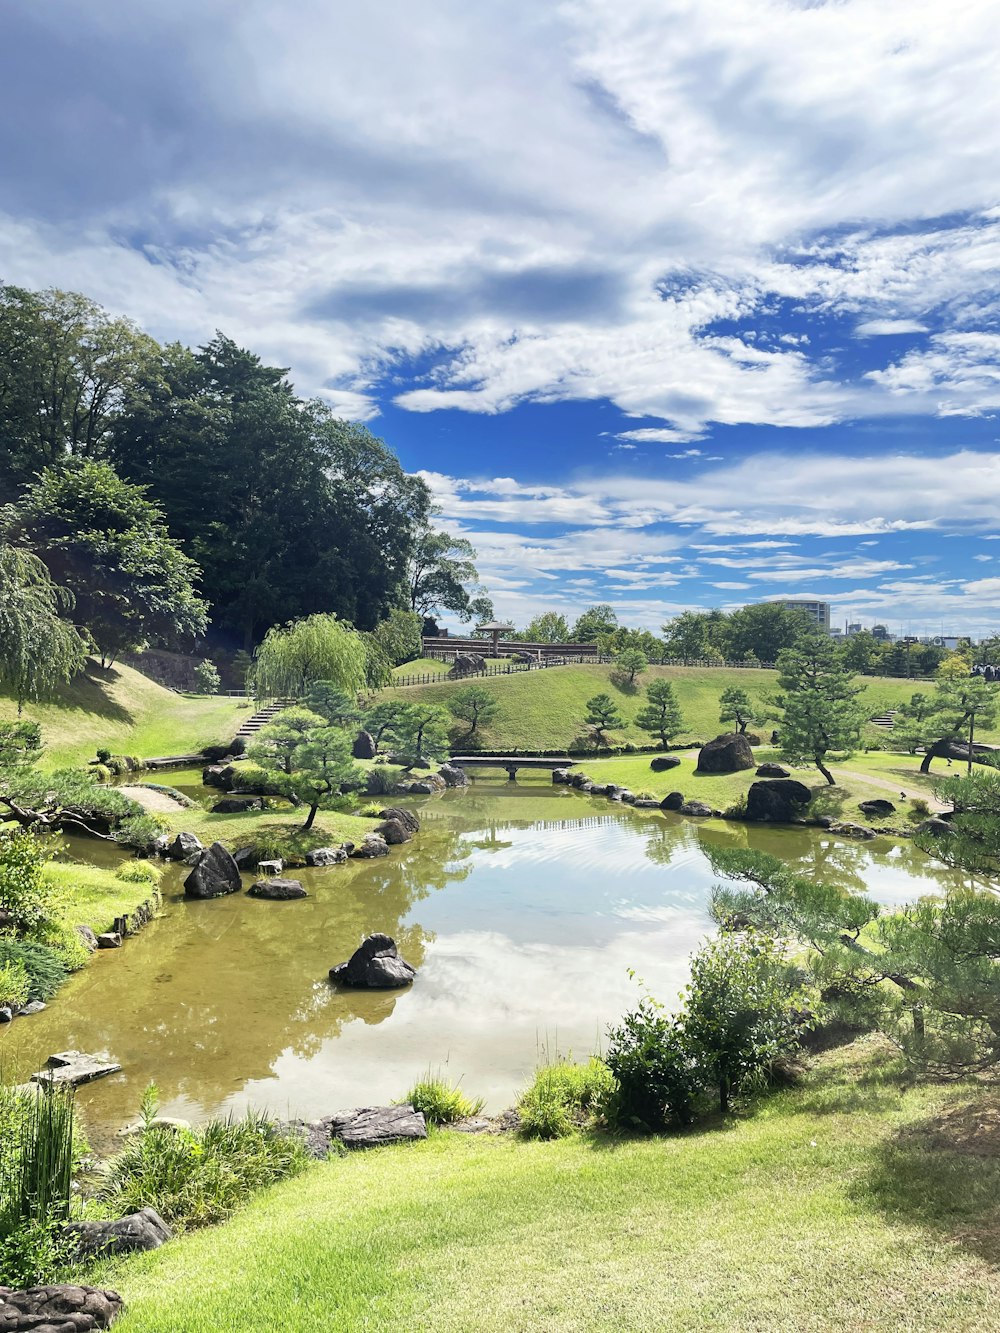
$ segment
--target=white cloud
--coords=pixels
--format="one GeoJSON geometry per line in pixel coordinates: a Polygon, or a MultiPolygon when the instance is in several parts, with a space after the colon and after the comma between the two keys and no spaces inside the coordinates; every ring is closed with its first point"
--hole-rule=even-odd
{"type": "Polygon", "coordinates": [[[916,320],[906,319],[871,319],[863,322],[856,326],[855,333],[861,337],[885,336],[892,335],[924,333],[928,332],[928,327],[916,320]]]}

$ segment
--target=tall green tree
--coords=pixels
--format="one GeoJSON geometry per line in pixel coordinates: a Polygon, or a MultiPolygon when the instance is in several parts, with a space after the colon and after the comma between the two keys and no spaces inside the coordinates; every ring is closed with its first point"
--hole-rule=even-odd
{"type": "Polygon", "coordinates": [[[783,650],[778,656],[778,684],[780,692],[774,703],[781,709],[780,742],[783,755],[793,761],[811,761],[831,786],[835,781],[824,761],[830,751],[850,751],[859,743],[864,714],[856,699],[860,691],[842,665],[830,636],[817,629],[801,636],[795,648],[783,650]]]}
{"type": "Polygon", "coordinates": [[[11,511],[0,510],[0,687],[11,692],[17,700],[19,714],[26,700],[43,698],[51,694],[57,685],[67,682],[84,667],[85,644],[71,624],[61,616],[73,606],[73,595],[54,583],[45,564],[32,552],[12,544],[9,538],[13,517],[11,511]]]}
{"type": "Polygon", "coordinates": [[[445,758],[449,752],[448,715],[442,707],[432,704],[405,703],[397,712],[391,724],[392,738],[410,768],[417,760],[445,758]]]}
{"type": "Polygon", "coordinates": [[[420,657],[422,652],[422,618],[414,612],[395,608],[372,630],[372,636],[392,666],[400,665],[420,657]]]}
{"type": "Polygon", "coordinates": [[[625,723],[614,700],[606,693],[600,693],[587,700],[585,722],[591,729],[598,744],[606,743],[606,732],[614,728],[621,728],[625,723]]]}
{"type": "Polygon", "coordinates": [[[816,627],[805,612],[795,609],[789,609],[777,603],[768,602],[745,606],[729,614],[726,618],[723,639],[724,656],[731,661],[743,661],[756,658],[759,662],[776,663],[781,653],[793,647],[800,636],[811,634],[816,627]]]}
{"type": "Polygon", "coordinates": [[[707,612],[687,611],[680,613],[662,626],[666,656],[689,660],[720,660],[724,657],[723,648],[724,635],[727,616],[720,609],[707,612]]]}
{"type": "MultiPolygon", "coordinates": [[[[971,774],[976,726],[988,726],[995,720],[1000,702],[1000,688],[977,677],[949,675],[938,680],[929,710],[919,725],[923,730],[923,742],[926,746],[920,772],[929,772],[932,760],[938,757],[950,757],[952,746],[961,741],[968,747],[967,756],[968,770],[971,774]]],[[[907,722],[913,720],[907,714],[907,722]]]]}
{"type": "Polygon", "coordinates": [[[657,736],[665,749],[671,739],[683,729],[683,720],[680,708],[671,683],[665,680],[653,680],[646,688],[646,702],[636,717],[636,726],[657,736]]]}
{"type": "Polygon", "coordinates": [[[282,711],[271,724],[258,732],[247,751],[249,758],[266,772],[273,790],[307,806],[308,811],[303,830],[312,828],[318,809],[336,806],[345,786],[359,784],[364,773],[352,760],[350,735],[339,727],[327,725],[323,717],[306,709],[290,708],[282,711]]]}
{"type": "Polygon", "coordinates": [[[369,650],[362,635],[333,615],[317,614],[270,629],[256,652],[253,672],[254,692],[258,698],[301,698],[317,681],[327,682],[354,698],[365,689],[368,679],[369,650]]]}
{"type": "Polygon", "coordinates": [[[571,637],[573,642],[596,643],[601,635],[613,633],[618,626],[618,618],[612,606],[608,604],[597,604],[586,609],[578,618],[573,627],[571,637]]]}
{"type": "Polygon", "coordinates": [[[194,588],[201,571],[169,535],[159,509],[147,499],[142,488],[123,481],[109,464],[81,458],[44,470],[24,494],[20,512],[23,531],[49,569],[54,580],[73,594],[75,622],[89,633],[106,666],[122,653],[152,644],[169,647],[204,635],[208,622],[207,607],[194,588]]]}
{"type": "Polygon", "coordinates": [[[434,530],[427,521],[417,532],[407,567],[407,593],[410,609],[423,618],[432,618],[441,611],[452,611],[464,622],[476,617],[489,620],[493,614],[492,604],[479,585],[479,577],[475,566],[476,552],[469,541],[442,530],[434,530]]]}
{"type": "Polygon", "coordinates": [[[719,719],[721,724],[734,723],[739,734],[745,734],[749,724],[761,724],[766,716],[766,708],[761,704],[755,703],[743,688],[736,686],[729,686],[721,693],[719,719]]]}
{"type": "Polygon", "coordinates": [[[640,650],[626,647],[615,656],[613,678],[634,686],[637,676],[646,671],[649,665],[648,657],[640,650]]]}
{"type": "Polygon", "coordinates": [[[566,643],[570,640],[570,629],[564,615],[550,611],[539,614],[533,618],[519,636],[523,641],[544,644],[566,643]]]}
{"type": "Polygon", "coordinates": [[[447,706],[452,715],[457,719],[468,723],[467,737],[474,735],[480,726],[488,727],[498,714],[500,706],[495,694],[485,686],[470,684],[456,691],[449,696],[447,706]]]}

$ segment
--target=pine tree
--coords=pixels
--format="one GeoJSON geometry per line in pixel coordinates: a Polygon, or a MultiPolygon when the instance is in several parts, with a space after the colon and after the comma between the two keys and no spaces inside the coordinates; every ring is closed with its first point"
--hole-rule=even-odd
{"type": "Polygon", "coordinates": [[[592,729],[598,744],[604,744],[606,740],[605,731],[623,726],[624,721],[613,699],[607,693],[601,693],[588,700],[586,706],[587,710],[585,721],[592,729]]]}
{"type": "Polygon", "coordinates": [[[658,736],[665,749],[670,740],[682,730],[684,721],[670,681],[657,680],[650,683],[646,689],[646,703],[636,716],[636,725],[643,730],[658,736]]]}
{"type": "Polygon", "coordinates": [[[835,780],[824,762],[829,751],[851,751],[859,741],[865,714],[856,701],[861,688],[853,686],[853,678],[844,670],[832,641],[827,634],[815,629],[803,635],[794,648],[783,651],[778,658],[778,684],[781,692],[774,701],[783,711],[780,732],[782,755],[793,761],[810,760],[817,768],[830,786],[835,780]]]}

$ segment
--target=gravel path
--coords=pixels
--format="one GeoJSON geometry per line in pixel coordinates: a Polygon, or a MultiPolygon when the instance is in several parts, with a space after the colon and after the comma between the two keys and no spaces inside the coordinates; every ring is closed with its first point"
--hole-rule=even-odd
{"type": "Polygon", "coordinates": [[[121,793],[137,802],[149,812],[174,814],[182,804],[165,792],[156,791],[144,786],[123,786],[118,789],[121,793]]]}

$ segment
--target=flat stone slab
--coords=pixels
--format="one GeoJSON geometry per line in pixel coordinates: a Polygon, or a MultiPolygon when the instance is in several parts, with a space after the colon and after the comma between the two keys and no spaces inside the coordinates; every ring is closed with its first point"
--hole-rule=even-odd
{"type": "Polygon", "coordinates": [[[77,1086],[120,1071],[122,1067],[119,1063],[105,1060],[97,1056],[77,1051],[67,1051],[49,1056],[46,1068],[33,1074],[31,1078],[31,1082],[62,1086],[77,1086]]]}
{"type": "Polygon", "coordinates": [[[351,1148],[364,1148],[402,1141],[427,1139],[425,1116],[408,1104],[398,1106],[359,1108],[338,1113],[328,1118],[331,1140],[336,1139],[351,1148]]]}

